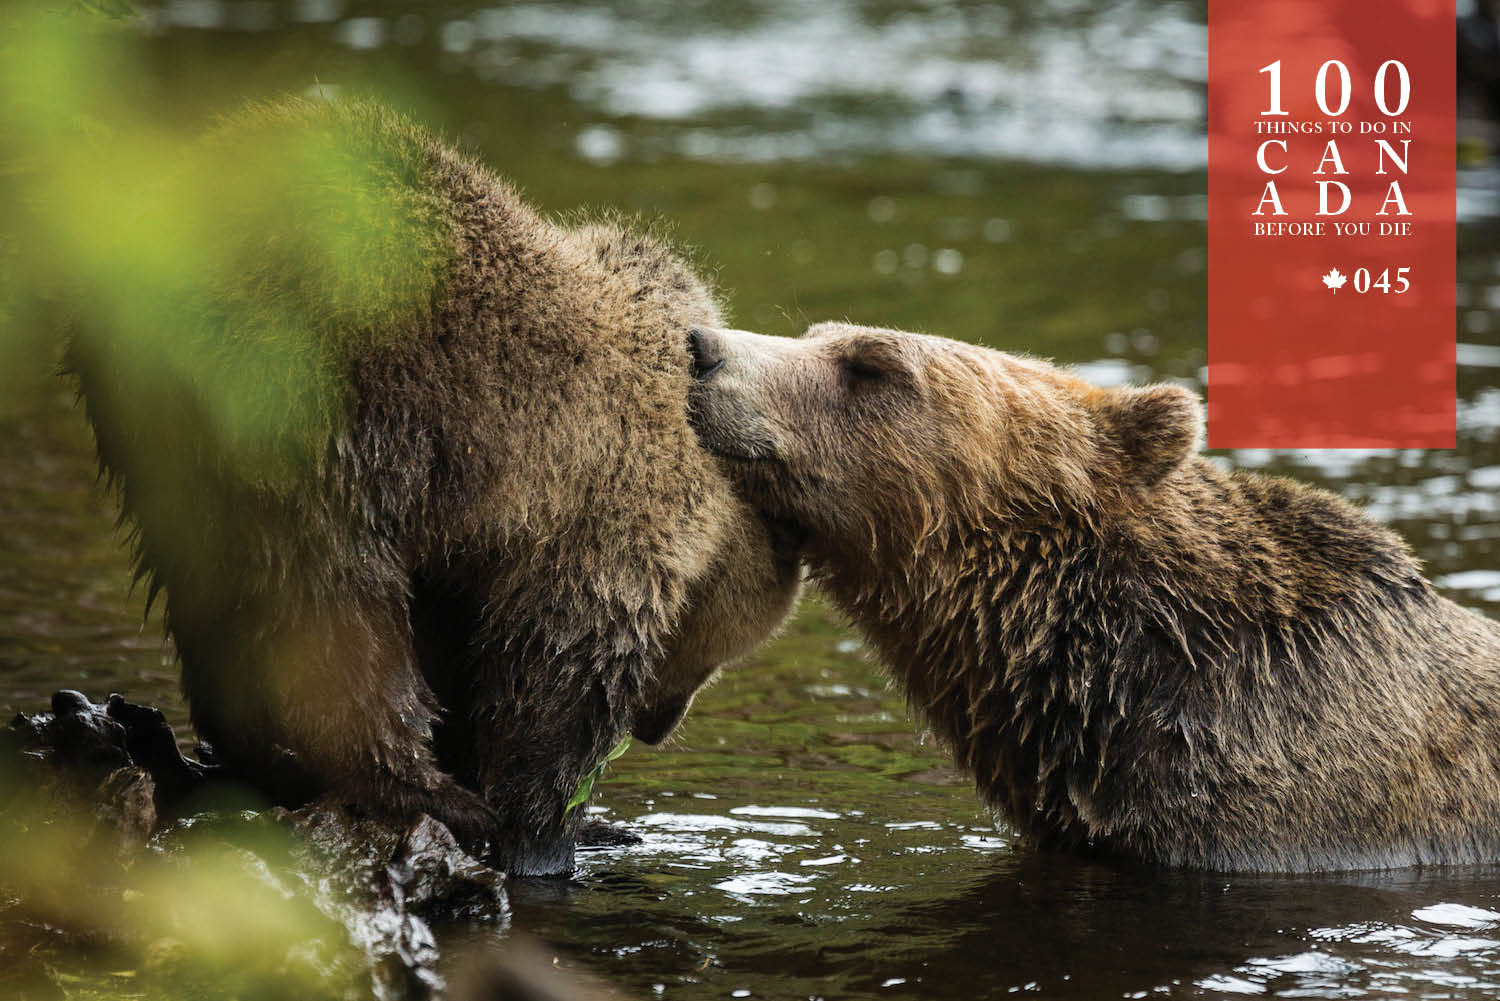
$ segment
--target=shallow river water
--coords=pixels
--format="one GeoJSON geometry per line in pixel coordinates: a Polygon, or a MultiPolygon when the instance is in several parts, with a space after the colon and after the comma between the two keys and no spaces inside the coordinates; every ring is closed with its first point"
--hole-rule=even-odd
{"type": "MultiPolygon", "coordinates": [[[[737,325],[794,335],[810,320],[840,317],[955,336],[1077,363],[1097,382],[1174,378],[1200,386],[1206,354],[1200,62],[1161,55],[1202,50],[1197,6],[1127,2],[1101,15],[1089,5],[694,4],[671,16],[660,6],[520,4],[490,11],[302,0],[295,4],[178,2],[155,12],[140,42],[141,92],[184,128],[244,99],[315,87],[375,92],[463,141],[550,211],[604,205],[667,219],[716,271],[737,325]]],[[[664,749],[635,748],[612,766],[593,809],[644,836],[640,846],[584,853],[575,879],[514,882],[511,927],[542,939],[565,964],[640,998],[1352,997],[1472,998],[1500,996],[1500,867],[1281,878],[1167,872],[1037,853],[989,815],[887,686],[858,639],[814,594],[784,633],[702,695],[679,735],[664,749]]],[[[40,334],[10,355],[0,410],[0,710],[37,710],[56,687],[124,693],[184,715],[156,619],[145,622],[70,390],[50,375],[51,348],[40,334]]],[[[1298,476],[1343,493],[1404,533],[1449,595],[1495,615],[1500,609],[1500,229],[1488,216],[1483,171],[1466,175],[1471,219],[1460,232],[1460,446],[1452,452],[1223,453],[1221,461],[1298,476]]],[[[456,941],[501,933],[482,928],[444,930],[456,941]]]]}

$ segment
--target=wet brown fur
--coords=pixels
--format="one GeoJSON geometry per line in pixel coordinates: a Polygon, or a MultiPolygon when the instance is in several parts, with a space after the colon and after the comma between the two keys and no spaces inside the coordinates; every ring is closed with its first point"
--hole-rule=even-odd
{"type": "MultiPolygon", "coordinates": [[[[360,256],[399,252],[416,235],[440,250],[424,273],[383,313],[354,302],[350,319],[316,301],[301,315],[315,342],[294,347],[328,369],[327,389],[272,429],[269,461],[255,466],[205,419],[198,372],[182,373],[152,354],[142,367],[116,332],[80,330],[69,353],[102,459],[136,536],[140,574],[164,596],[195,724],[222,757],[247,776],[298,775],[305,795],[328,794],[385,816],[433,815],[516,873],[566,870],[581,809],[564,819],[563,806],[584,774],[638,721],[659,740],[712,670],[770,632],[790,607],[799,570],[771,551],[767,533],[687,426],[687,327],[721,318],[711,291],[663,242],[610,221],[567,227],[532,211],[505,182],[404,120],[372,104],[287,101],[231,118],[207,144],[229,167],[287,134],[326,146],[370,176],[378,196],[358,203],[379,235],[388,215],[416,221],[397,237],[356,248],[360,256]]],[[[210,292],[172,317],[187,345],[214,337],[214,351],[262,351],[258,312],[304,296],[306,259],[282,254],[293,235],[279,231],[242,249],[243,270],[227,277],[233,297],[210,292]]],[[[319,199],[340,177],[289,179],[319,199]]],[[[226,227],[225,241],[258,240],[226,227]]]]}
{"type": "Polygon", "coordinates": [[[749,494],[768,514],[803,525],[811,571],[874,643],[917,708],[1009,821],[1044,844],[1216,870],[1323,870],[1500,861],[1500,626],[1435,594],[1402,540],[1329,492],[1282,479],[1225,470],[1197,455],[1201,414],[1196,396],[1180,388],[1100,389],[1046,363],[917,335],[825,323],[794,342],[716,331],[710,350],[725,365],[698,388],[694,420],[709,446],[735,460],[749,494]]]}

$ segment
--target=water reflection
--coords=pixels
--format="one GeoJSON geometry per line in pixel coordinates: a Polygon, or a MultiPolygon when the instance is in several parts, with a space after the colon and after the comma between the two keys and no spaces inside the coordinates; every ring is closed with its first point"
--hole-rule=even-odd
{"type": "MultiPolygon", "coordinates": [[[[929,834],[914,854],[875,840],[837,883],[791,869],[788,860],[801,846],[735,840],[722,852],[723,868],[693,877],[660,878],[685,845],[663,843],[590,857],[577,887],[561,896],[522,885],[513,894],[518,922],[543,932],[571,957],[617,946],[621,933],[653,952],[651,974],[669,996],[722,997],[733,987],[760,997],[906,996],[973,999],[1028,991],[1064,998],[1227,995],[1340,998],[1396,995],[1480,997],[1500,984],[1500,943],[1492,935],[1500,913],[1477,904],[1500,898],[1500,870],[1329,877],[1230,877],[1154,870],[1013,850],[996,838],[976,854],[954,857],[952,830],[929,834]],[[649,904],[622,890],[628,885],[652,888],[649,904]],[[622,907],[638,918],[630,932],[622,907]]],[[[823,840],[859,841],[859,827],[835,823],[823,840]]],[[[714,823],[695,823],[693,831],[712,831],[714,823]]]]}

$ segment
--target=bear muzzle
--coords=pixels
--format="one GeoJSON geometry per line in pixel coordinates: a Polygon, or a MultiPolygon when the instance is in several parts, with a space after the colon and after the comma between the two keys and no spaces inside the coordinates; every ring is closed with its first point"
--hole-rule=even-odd
{"type": "Polygon", "coordinates": [[[667,700],[638,712],[633,721],[631,731],[632,737],[649,745],[659,745],[672,733],[685,716],[693,700],[693,694],[667,700]]]}
{"type": "Polygon", "coordinates": [[[722,458],[745,461],[775,460],[780,458],[771,424],[759,399],[764,380],[762,352],[756,350],[760,341],[781,341],[741,331],[728,331],[694,327],[688,335],[694,381],[689,398],[689,420],[704,447],[722,458]]]}
{"type": "Polygon", "coordinates": [[[688,333],[689,350],[692,362],[692,373],[695,380],[704,381],[714,376],[726,364],[721,342],[714,332],[700,327],[693,327],[688,333]]]}

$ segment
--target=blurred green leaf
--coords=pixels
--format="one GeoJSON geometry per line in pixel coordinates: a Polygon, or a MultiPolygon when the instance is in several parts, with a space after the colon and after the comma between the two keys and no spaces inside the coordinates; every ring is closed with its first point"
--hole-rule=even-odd
{"type": "Polygon", "coordinates": [[[566,804],[563,815],[565,819],[577,807],[587,802],[597,780],[601,778],[608,764],[623,755],[631,747],[632,739],[628,734],[587,774],[581,778],[572,796],[566,804]]]}

